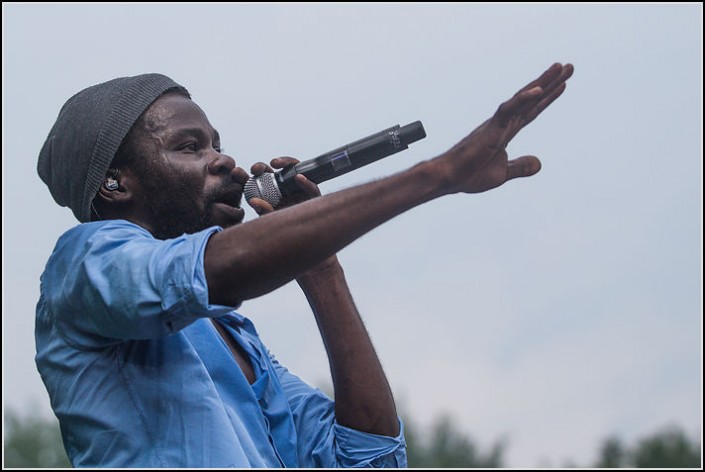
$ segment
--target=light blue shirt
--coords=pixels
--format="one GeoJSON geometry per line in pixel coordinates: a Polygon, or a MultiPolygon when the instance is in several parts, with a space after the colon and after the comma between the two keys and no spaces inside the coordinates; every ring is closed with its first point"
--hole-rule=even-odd
{"type": "Polygon", "coordinates": [[[335,423],[333,402],[320,391],[307,385],[277,362],[261,341],[252,322],[229,307],[210,305],[202,255],[208,239],[219,227],[165,241],[155,239],[145,229],[122,220],[81,224],[61,236],[42,276],[36,319],[37,365],[58,418],[68,456],[75,467],[241,467],[406,467],[406,453],[403,431],[395,438],[355,431],[335,423]],[[217,318],[249,355],[257,378],[251,386],[209,318],[217,318]]]}

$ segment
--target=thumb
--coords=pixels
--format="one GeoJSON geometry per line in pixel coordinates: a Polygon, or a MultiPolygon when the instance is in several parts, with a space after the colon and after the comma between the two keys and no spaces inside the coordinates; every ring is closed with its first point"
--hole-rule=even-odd
{"type": "Polygon", "coordinates": [[[521,157],[508,161],[507,168],[507,180],[509,180],[520,177],[529,177],[539,172],[541,168],[541,162],[536,156],[522,156],[521,157]]]}

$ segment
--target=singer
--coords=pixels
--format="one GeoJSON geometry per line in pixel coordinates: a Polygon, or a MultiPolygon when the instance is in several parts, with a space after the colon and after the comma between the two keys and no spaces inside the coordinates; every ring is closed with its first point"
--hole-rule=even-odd
{"type": "MultiPolygon", "coordinates": [[[[406,452],[403,428],[387,380],[350,293],[336,253],[358,237],[415,206],[449,194],[485,192],[515,178],[531,176],[540,170],[540,161],[532,155],[509,159],[505,148],[512,138],[562,94],[574,67],[556,63],[498,107],[495,114],[446,152],[394,175],[320,197],[317,185],[303,174],[292,177],[299,190],[275,203],[253,196],[248,202],[261,217],[243,224],[242,195],[250,175],[222,151],[218,133],[184,87],[160,73],[123,77],[83,89],[65,103],[39,154],[38,173],[59,205],[68,206],[80,223],[61,236],[44,270],[36,313],[36,363],[61,426],[64,445],[74,467],[157,468],[406,467],[406,452]],[[265,347],[251,320],[236,311],[246,301],[269,293],[296,279],[309,302],[327,352],[334,388],[333,400],[288,371],[265,347]]],[[[284,157],[250,167],[255,177],[298,164],[295,158],[284,157]]]]}

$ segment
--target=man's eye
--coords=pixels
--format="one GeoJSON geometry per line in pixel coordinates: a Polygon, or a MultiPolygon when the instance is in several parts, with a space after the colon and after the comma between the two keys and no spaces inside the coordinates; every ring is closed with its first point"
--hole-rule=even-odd
{"type": "Polygon", "coordinates": [[[184,151],[188,151],[195,152],[197,149],[197,143],[195,142],[188,142],[190,143],[183,144],[179,149],[179,150],[184,151]]]}

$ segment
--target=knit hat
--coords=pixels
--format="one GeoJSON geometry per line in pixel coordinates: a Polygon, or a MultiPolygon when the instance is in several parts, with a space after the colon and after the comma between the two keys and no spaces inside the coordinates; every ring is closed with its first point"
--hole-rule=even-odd
{"type": "Polygon", "coordinates": [[[39,154],[37,170],[58,205],[70,207],[77,219],[82,222],[90,221],[90,206],[121,143],[141,114],[161,95],[168,90],[176,88],[187,94],[187,90],[164,75],[154,73],[115,79],[89,87],[77,93],[65,103],[39,154]]]}

